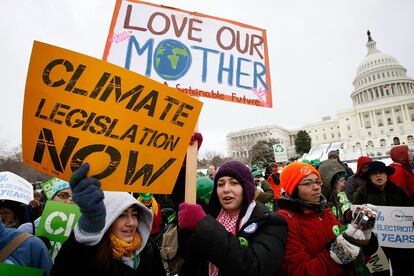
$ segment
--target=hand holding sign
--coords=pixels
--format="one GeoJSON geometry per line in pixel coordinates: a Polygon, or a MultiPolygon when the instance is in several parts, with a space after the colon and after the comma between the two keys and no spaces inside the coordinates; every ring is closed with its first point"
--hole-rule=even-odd
{"type": "Polygon", "coordinates": [[[77,170],[73,173],[70,180],[70,184],[73,194],[72,199],[80,208],[82,215],[79,220],[79,227],[86,232],[93,233],[99,232],[105,225],[106,210],[103,202],[104,194],[100,187],[100,183],[98,179],[91,177],[86,177],[89,170],[89,164],[85,163],[77,170]]]}
{"type": "Polygon", "coordinates": [[[197,144],[197,149],[199,150],[203,141],[203,137],[201,133],[197,132],[194,132],[192,136],[190,141],[190,145],[194,144],[195,141],[199,142],[197,144]]]}

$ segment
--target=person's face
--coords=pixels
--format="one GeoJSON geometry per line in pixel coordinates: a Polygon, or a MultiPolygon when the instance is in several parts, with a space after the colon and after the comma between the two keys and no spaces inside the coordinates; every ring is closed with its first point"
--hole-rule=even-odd
{"type": "Polygon", "coordinates": [[[387,174],[384,172],[372,172],[369,177],[372,183],[376,186],[382,190],[384,188],[388,178],[387,174]]]}
{"type": "Polygon", "coordinates": [[[127,209],[115,220],[111,226],[110,230],[112,234],[116,236],[119,239],[124,241],[128,243],[133,241],[139,222],[138,217],[138,211],[136,207],[131,206],[127,209]]]}
{"type": "Polygon", "coordinates": [[[213,176],[216,172],[215,167],[214,166],[210,166],[208,170],[208,174],[209,176],[213,176]]]}
{"type": "Polygon", "coordinates": [[[72,191],[69,189],[66,189],[59,191],[53,198],[52,200],[61,202],[66,203],[73,203],[72,198],[72,191]]]}
{"type": "Polygon", "coordinates": [[[320,201],[321,191],[321,187],[322,183],[319,177],[315,174],[310,174],[301,180],[298,185],[298,195],[301,200],[313,203],[319,203],[320,201]]]}
{"type": "Polygon", "coordinates": [[[40,192],[36,191],[35,193],[34,191],[34,200],[36,200],[40,202],[44,201],[43,200],[43,197],[40,192]]]}
{"type": "Polygon", "coordinates": [[[338,158],[336,156],[332,156],[327,159],[331,160],[338,161],[338,158]]]}
{"type": "Polygon", "coordinates": [[[13,212],[8,208],[4,207],[0,207],[0,216],[5,226],[7,226],[13,223],[15,218],[15,216],[13,212]]]}
{"type": "Polygon", "coordinates": [[[152,200],[142,200],[142,204],[143,204],[148,207],[151,207],[152,200]]]}
{"type": "Polygon", "coordinates": [[[241,184],[235,178],[227,176],[222,176],[224,177],[219,178],[217,182],[217,193],[220,203],[224,210],[225,210],[232,216],[238,215],[239,211],[240,211],[243,200],[243,188],[241,184]]]}
{"type": "Polygon", "coordinates": [[[336,193],[342,192],[345,188],[346,182],[345,177],[341,177],[337,182],[336,189],[336,193]]]}
{"type": "Polygon", "coordinates": [[[363,165],[361,169],[361,172],[364,173],[368,170],[369,163],[367,163],[363,165]]]}

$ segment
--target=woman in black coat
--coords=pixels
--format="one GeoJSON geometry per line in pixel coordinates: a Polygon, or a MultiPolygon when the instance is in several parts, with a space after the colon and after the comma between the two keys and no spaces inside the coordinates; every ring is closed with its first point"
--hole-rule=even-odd
{"type": "Polygon", "coordinates": [[[70,184],[74,201],[80,208],[81,216],[69,238],[62,246],[55,260],[51,273],[53,275],[126,275],[165,276],[164,270],[159,252],[150,240],[150,232],[153,221],[153,214],[149,209],[139,202],[130,194],[126,192],[102,192],[98,179],[86,176],[90,165],[85,164],[72,174],[70,184]]]}
{"type": "Polygon", "coordinates": [[[213,189],[208,207],[208,215],[206,215],[200,205],[185,203],[181,204],[178,218],[180,228],[189,230],[182,244],[182,255],[185,261],[179,275],[247,275],[251,276],[258,275],[277,275],[284,256],[287,236],[287,225],[282,217],[271,212],[263,205],[254,201],[255,189],[254,179],[249,169],[243,164],[237,161],[230,161],[221,166],[215,176],[213,189]]]}

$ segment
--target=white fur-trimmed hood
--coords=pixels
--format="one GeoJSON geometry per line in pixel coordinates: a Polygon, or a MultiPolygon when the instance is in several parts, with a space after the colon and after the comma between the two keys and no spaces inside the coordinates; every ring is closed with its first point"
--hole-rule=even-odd
{"type": "Polygon", "coordinates": [[[141,251],[145,246],[148,240],[153,222],[153,213],[146,207],[142,204],[137,201],[132,195],[126,192],[114,192],[104,191],[104,204],[106,209],[106,213],[105,226],[100,232],[96,233],[89,233],[81,230],[77,224],[74,229],[74,234],[77,241],[83,244],[90,245],[95,245],[100,242],[102,238],[105,233],[116,219],[121,215],[123,211],[133,205],[138,205],[139,220],[138,229],[142,239],[142,245],[139,251],[141,251]]]}

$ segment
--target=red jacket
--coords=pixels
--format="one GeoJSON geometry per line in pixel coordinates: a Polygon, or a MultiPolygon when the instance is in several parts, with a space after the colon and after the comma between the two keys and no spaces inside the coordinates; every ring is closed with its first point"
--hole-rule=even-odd
{"type": "Polygon", "coordinates": [[[158,209],[157,214],[154,214],[154,218],[153,223],[150,234],[156,234],[160,232],[160,226],[162,221],[162,217],[161,208],[159,203],[157,203],[158,207],[158,209]]]}
{"type": "Polygon", "coordinates": [[[290,211],[283,208],[283,204],[280,204],[279,214],[284,217],[288,224],[288,235],[286,251],[281,270],[281,275],[339,275],[343,273],[343,267],[334,262],[330,256],[328,244],[336,238],[332,229],[334,225],[342,226],[341,225],[328,207],[319,213],[311,210],[295,211],[290,211]]]}
{"type": "Polygon", "coordinates": [[[389,178],[391,182],[392,182],[401,188],[412,198],[414,198],[414,175],[409,164],[409,155],[408,146],[405,145],[401,146],[397,146],[391,149],[390,154],[391,157],[394,162],[389,166],[395,168],[395,172],[389,178]]]}

